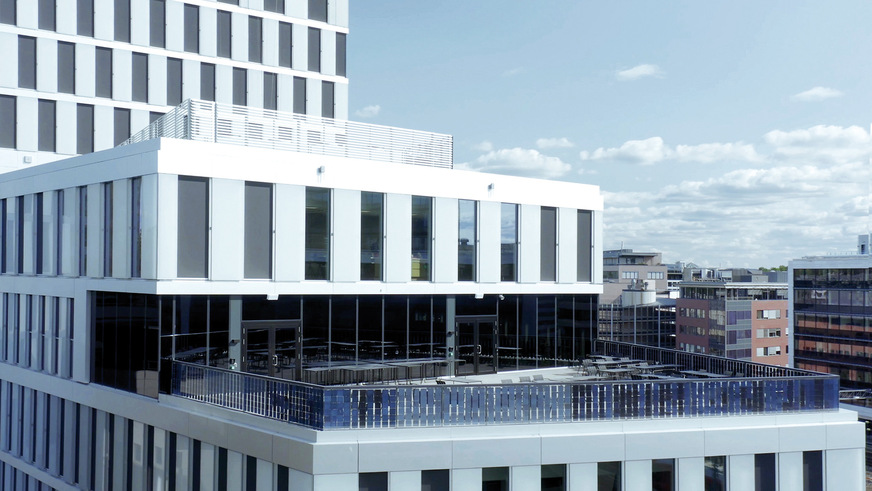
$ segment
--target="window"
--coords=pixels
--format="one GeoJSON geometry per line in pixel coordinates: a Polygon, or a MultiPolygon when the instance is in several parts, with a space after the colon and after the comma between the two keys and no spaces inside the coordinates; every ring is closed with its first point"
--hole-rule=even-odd
{"type": "Polygon", "coordinates": [[[137,278],[141,277],[142,228],[142,219],[141,215],[142,211],[141,195],[142,181],[142,177],[136,177],[131,179],[131,234],[130,241],[131,253],[130,257],[131,261],[131,278],[137,278]]]}
{"type": "Polygon", "coordinates": [[[235,105],[245,106],[247,103],[247,69],[233,67],[233,92],[232,103],[235,105]]]}
{"type": "Polygon", "coordinates": [[[322,110],[321,117],[334,118],[335,116],[335,86],[333,82],[322,81],[322,110]]]}
{"type": "Polygon", "coordinates": [[[422,491],[449,491],[450,475],[449,470],[445,469],[439,470],[421,470],[421,487],[422,491]]]}
{"type": "Polygon", "coordinates": [[[592,215],[590,211],[582,210],[578,210],[577,215],[577,281],[582,282],[591,282],[592,260],[592,215]]]}
{"type": "Polygon", "coordinates": [[[18,36],[18,86],[21,88],[36,89],[36,37],[18,36]]]}
{"type": "Polygon", "coordinates": [[[38,28],[52,31],[56,30],[56,11],[55,0],[39,0],[38,5],[38,28]]]}
{"type": "Polygon", "coordinates": [[[116,108],[114,110],[114,145],[118,146],[130,137],[130,109],[116,108]]]}
{"type": "Polygon", "coordinates": [[[803,491],[815,491],[824,489],[823,478],[823,462],[822,451],[803,451],[803,491]]]}
{"type": "Polygon", "coordinates": [[[150,0],[150,31],[150,46],[165,48],[165,37],[166,15],[165,16],[166,7],[165,0],[150,0]]]}
{"type": "Polygon", "coordinates": [[[622,279],[638,279],[639,277],[639,272],[637,271],[622,271],[621,275],[622,279]]]}
{"type": "Polygon", "coordinates": [[[756,356],[760,357],[781,355],[781,346],[775,346],[773,347],[758,347],[756,350],[756,356]]]}
{"type": "Polygon", "coordinates": [[[388,491],[388,472],[375,472],[363,473],[359,473],[359,491],[388,491]]]}
{"type": "Polygon", "coordinates": [[[327,0],[309,0],[308,7],[308,19],[317,21],[327,22],[328,16],[327,0]]]}
{"type": "Polygon", "coordinates": [[[293,112],[299,114],[306,114],[306,101],[307,97],[306,88],[306,78],[294,77],[293,82],[293,112]]]}
{"type": "Polygon", "coordinates": [[[56,147],[56,101],[38,99],[38,151],[45,151],[54,152],[56,147]]]}
{"type": "Polygon", "coordinates": [[[675,488],[675,459],[656,459],[652,461],[652,489],[655,491],[673,491],[675,488]]]}
{"type": "Polygon", "coordinates": [[[93,105],[77,104],[77,154],[84,154],[94,152],[94,109],[93,105]]]}
{"type": "Polygon", "coordinates": [[[360,280],[382,280],[383,251],[383,235],[384,197],[383,193],[361,192],[361,257],[360,280]]]}
{"type": "Polygon", "coordinates": [[[412,196],[411,230],[412,238],[412,249],[411,280],[429,281],[431,277],[432,214],[432,197],[412,196]]]}
{"type": "Polygon", "coordinates": [[[541,491],[565,491],[567,488],[566,464],[555,464],[553,465],[542,465],[540,470],[541,476],[541,483],[540,487],[541,491]]]}
{"type": "Polygon", "coordinates": [[[329,278],[330,223],[329,219],[330,207],[330,193],[329,189],[313,188],[306,188],[305,237],[305,280],[325,280],[329,278]]]}
{"type": "Polygon", "coordinates": [[[0,23],[15,25],[16,23],[16,8],[17,0],[0,0],[0,23]]]}
{"type": "Polygon", "coordinates": [[[77,34],[81,36],[85,36],[94,37],[94,15],[93,0],[77,0],[77,34]]]}
{"type": "Polygon", "coordinates": [[[343,33],[337,33],[336,38],[336,75],[346,77],[347,67],[346,55],[347,49],[347,35],[343,33]]]}
{"type": "Polygon", "coordinates": [[[34,205],[33,221],[35,230],[34,259],[34,270],[37,275],[43,274],[44,258],[44,237],[45,233],[44,226],[44,197],[43,193],[37,193],[33,196],[35,200],[34,205]]]}
{"type": "Polygon", "coordinates": [[[82,186],[78,188],[78,239],[79,262],[78,263],[80,276],[87,276],[87,249],[88,245],[87,238],[88,227],[87,186],[82,186]]]}
{"type": "Polygon", "coordinates": [[[175,58],[167,58],[167,105],[176,106],[182,103],[182,60],[175,58]]]}
{"type": "Polygon", "coordinates": [[[178,250],[177,273],[180,278],[206,278],[208,265],[209,187],[208,179],[199,177],[179,176],[178,181],[178,250]]]}
{"type": "Polygon", "coordinates": [[[705,457],[704,464],[704,491],[724,491],[727,489],[726,480],[726,456],[712,456],[710,457],[705,457]]]}
{"type": "Polygon", "coordinates": [[[200,78],[200,98],[207,101],[215,101],[215,64],[201,63],[200,78]]]}
{"type": "Polygon", "coordinates": [[[130,42],[130,0],[114,0],[114,40],[122,42],[130,42]]]}
{"type": "Polygon", "coordinates": [[[55,191],[56,220],[55,235],[55,250],[56,274],[59,276],[65,273],[64,257],[64,248],[66,229],[69,225],[68,218],[66,214],[64,198],[64,189],[55,191]]]}
{"type": "Polygon", "coordinates": [[[263,89],[264,99],[263,105],[264,109],[275,110],[277,109],[277,74],[266,72],[264,74],[264,85],[263,89]]]}
{"type": "Polygon", "coordinates": [[[71,94],[75,94],[75,44],[59,41],[57,44],[58,52],[57,50],[58,71],[57,78],[58,88],[58,92],[71,94]]]}
{"type": "Polygon", "coordinates": [[[112,97],[112,49],[108,48],[97,47],[96,50],[95,76],[96,96],[110,98],[112,97]]]}
{"type": "Polygon", "coordinates": [[[649,272],[651,271],[647,272],[647,279],[660,280],[664,279],[664,273],[662,272],[649,272]]]}
{"type": "Polygon", "coordinates": [[[16,99],[14,96],[0,95],[0,148],[16,148],[16,99]]]}
{"type": "Polygon", "coordinates": [[[557,262],[556,258],[557,250],[557,212],[556,208],[550,207],[541,207],[540,213],[540,281],[556,281],[556,272],[557,262]]]}
{"type": "Polygon", "coordinates": [[[500,245],[501,263],[501,281],[517,281],[518,223],[518,204],[501,203],[501,241],[500,245]]]}
{"type": "Polygon", "coordinates": [[[482,469],[482,490],[509,490],[510,474],[510,467],[491,467],[482,469]]]}
{"type": "Polygon", "coordinates": [[[195,5],[185,4],[184,7],[184,49],[186,52],[199,53],[199,7],[195,5]]]}
{"type": "Polygon", "coordinates": [[[292,24],[284,22],[279,22],[279,66],[290,68],[292,65],[292,49],[293,45],[292,36],[292,24]]]}
{"type": "Polygon", "coordinates": [[[249,33],[248,37],[249,47],[249,62],[262,63],[262,48],[263,42],[262,38],[263,22],[261,18],[257,17],[249,16],[249,33]]]}
{"type": "Polygon", "coordinates": [[[272,12],[280,13],[284,13],[285,9],[285,0],[264,0],[264,10],[272,12]]]}
{"type": "Polygon", "coordinates": [[[781,319],[781,310],[776,309],[774,310],[757,310],[757,319],[781,319]]]}
{"type": "Polygon", "coordinates": [[[755,481],[755,491],[776,491],[776,457],[774,453],[756,454],[754,467],[755,481]]]}
{"type": "Polygon", "coordinates": [[[617,461],[618,462],[599,462],[597,465],[597,487],[601,490],[622,490],[621,462],[617,461]]]}
{"type": "Polygon", "coordinates": [[[458,200],[458,281],[475,281],[476,264],[477,228],[477,202],[470,200],[458,200]]]}
{"type": "Polygon", "coordinates": [[[267,183],[245,182],[244,224],[244,278],[267,279],[271,277],[272,227],[272,185],[267,183]]]}
{"type": "Polygon", "coordinates": [[[308,30],[308,71],[320,72],[321,68],[320,60],[321,58],[321,30],[319,29],[310,27],[308,30]]]}
{"type": "Polygon", "coordinates": [[[781,337],[781,329],[775,328],[771,329],[757,329],[757,338],[762,338],[781,337]]]}
{"type": "Polygon", "coordinates": [[[231,13],[219,9],[217,19],[217,56],[221,57],[230,58],[231,56],[231,13]]]}
{"type": "Polygon", "coordinates": [[[134,52],[132,55],[132,100],[139,102],[148,102],[148,55],[143,53],[138,53],[134,52]]]}
{"type": "Polygon", "coordinates": [[[103,192],[103,277],[112,277],[113,255],[113,222],[114,208],[113,204],[114,190],[112,182],[106,182],[102,184],[103,192]]]}

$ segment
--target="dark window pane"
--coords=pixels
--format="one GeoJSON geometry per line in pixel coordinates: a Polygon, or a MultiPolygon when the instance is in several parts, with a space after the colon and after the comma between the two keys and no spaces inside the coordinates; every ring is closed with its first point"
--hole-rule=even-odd
{"type": "Polygon", "coordinates": [[[755,459],[754,471],[755,475],[755,491],[776,491],[776,457],[774,453],[756,454],[755,459]]]}
{"type": "Polygon", "coordinates": [[[450,481],[449,474],[449,470],[444,469],[442,470],[423,470],[421,473],[421,487],[422,491],[450,491],[449,483],[450,481]]]}
{"type": "Polygon", "coordinates": [[[181,104],[182,98],[182,60],[174,58],[167,58],[167,105],[175,106],[181,104]]]}
{"type": "Polygon", "coordinates": [[[217,0],[221,3],[224,3],[236,5],[239,5],[239,1],[237,0],[217,0]]]}
{"type": "Polygon", "coordinates": [[[517,281],[517,264],[518,204],[501,203],[501,242],[500,246],[501,260],[501,281],[517,281]]]}
{"type": "Polygon", "coordinates": [[[458,281],[475,281],[477,236],[476,233],[476,202],[469,200],[458,200],[458,281]]]}
{"type": "Polygon", "coordinates": [[[313,188],[306,188],[305,242],[305,279],[328,279],[329,272],[330,226],[329,216],[330,210],[330,193],[329,189],[313,188]]]}
{"type": "Polygon", "coordinates": [[[347,35],[343,33],[337,33],[336,42],[336,75],[346,77],[347,67],[346,59],[347,43],[347,35]]]}
{"type": "Polygon", "coordinates": [[[165,47],[165,24],[166,26],[165,11],[166,7],[165,0],[151,0],[150,7],[150,45],[157,47],[165,47]]]}
{"type": "Polygon", "coordinates": [[[726,456],[712,456],[710,457],[705,457],[704,464],[705,486],[705,491],[726,491],[726,456]]]}
{"type": "Polygon", "coordinates": [[[77,0],[77,35],[93,37],[94,33],[94,17],[93,0],[77,0]]]}
{"type": "Polygon", "coordinates": [[[93,152],[94,115],[94,109],[93,105],[77,104],[77,154],[84,154],[93,152]]]}
{"type": "Polygon", "coordinates": [[[178,183],[178,277],[203,278],[207,277],[208,245],[208,234],[209,184],[208,179],[195,177],[179,176],[178,183]]]}
{"type": "Polygon", "coordinates": [[[58,51],[57,55],[58,63],[58,92],[71,94],[75,93],[75,45],[72,43],[62,42],[58,42],[58,51]]]}
{"type": "Polygon", "coordinates": [[[264,86],[263,90],[264,94],[264,109],[277,110],[277,75],[273,73],[264,73],[264,86]]]}
{"type": "Polygon", "coordinates": [[[591,281],[592,241],[592,212],[584,210],[578,210],[577,219],[577,281],[591,281]]]}
{"type": "Polygon", "coordinates": [[[388,472],[371,472],[369,473],[359,473],[359,491],[388,491],[388,472]]]}
{"type": "Polygon", "coordinates": [[[95,79],[96,97],[112,98],[112,50],[109,48],[96,47],[95,79]]]}
{"type": "Polygon", "coordinates": [[[321,56],[321,30],[319,29],[310,27],[308,30],[308,71],[320,72],[321,68],[320,62],[321,56]]]}
{"type": "Polygon", "coordinates": [[[17,0],[0,0],[0,23],[15,25],[16,23],[16,8],[17,0]]]}
{"type": "Polygon", "coordinates": [[[40,99],[38,102],[38,151],[55,152],[56,132],[56,105],[55,101],[45,100],[40,99]]]}
{"type": "Polygon", "coordinates": [[[279,22],[279,66],[291,68],[292,66],[292,48],[293,44],[292,37],[292,24],[283,22],[279,22]]]}
{"type": "Polygon", "coordinates": [[[411,276],[412,280],[426,281],[430,281],[430,266],[432,235],[432,198],[428,197],[412,196],[412,203],[411,227],[412,241],[412,271],[411,276]]]}
{"type": "Polygon", "coordinates": [[[114,188],[112,182],[105,182],[103,186],[103,276],[108,277],[112,277],[113,255],[113,223],[114,209],[113,205],[114,197],[114,188]]]}
{"type": "MultiPolygon", "coordinates": [[[[141,241],[142,237],[141,202],[141,191],[142,177],[131,178],[131,233],[130,240],[131,248],[130,252],[131,266],[131,278],[137,278],[141,277],[141,256],[142,246],[141,241]]],[[[128,125],[129,127],[129,111],[127,111],[128,125]]]]}
{"type": "Polygon", "coordinates": [[[382,278],[383,233],[384,197],[383,193],[361,192],[361,259],[360,280],[378,280],[382,278]]]}
{"type": "Polygon", "coordinates": [[[115,0],[114,5],[114,39],[117,41],[126,42],[130,42],[130,0],[115,0]]]}
{"type": "Polygon", "coordinates": [[[16,99],[14,96],[0,95],[0,148],[16,148],[16,99]]]}
{"type": "Polygon", "coordinates": [[[268,11],[280,13],[284,13],[285,7],[285,0],[264,0],[264,10],[268,11]]]}
{"type": "Polygon", "coordinates": [[[655,491],[673,491],[675,488],[675,459],[656,459],[652,461],[652,489],[655,491]]]}
{"type": "Polygon", "coordinates": [[[333,118],[335,117],[335,84],[332,82],[322,81],[322,117],[333,118]]]}
{"type": "Polygon", "coordinates": [[[18,86],[22,88],[36,89],[36,38],[24,36],[18,36],[18,86]]]}
{"type": "Polygon", "coordinates": [[[596,465],[598,466],[597,475],[598,484],[597,485],[599,490],[610,491],[618,491],[622,490],[621,477],[621,462],[601,462],[596,465]]]}
{"type": "Polygon", "coordinates": [[[158,112],[150,111],[149,114],[149,124],[153,123],[165,114],[158,112]]]}
{"type": "Polygon", "coordinates": [[[56,27],[56,15],[55,0],[39,0],[38,5],[38,28],[42,29],[55,31],[56,27]]]}
{"type": "Polygon", "coordinates": [[[244,232],[244,277],[264,279],[271,277],[272,211],[272,185],[264,183],[245,182],[244,232]]]}
{"type": "Polygon", "coordinates": [[[114,145],[116,146],[122,143],[130,137],[130,109],[114,108],[114,145]]]}
{"type": "Polygon", "coordinates": [[[195,5],[184,4],[184,50],[188,52],[199,53],[199,7],[195,5]]]}
{"type": "Polygon", "coordinates": [[[548,207],[542,207],[540,211],[540,277],[541,281],[556,281],[556,217],[557,213],[556,208],[548,207]]]}
{"type": "Polygon", "coordinates": [[[233,68],[233,93],[232,104],[243,106],[247,104],[247,70],[242,68],[233,68]]]}
{"type": "Polygon", "coordinates": [[[803,491],[816,491],[824,489],[823,478],[823,468],[822,451],[805,451],[803,454],[803,491]]]}
{"type": "Polygon", "coordinates": [[[306,79],[299,77],[294,77],[293,82],[293,112],[299,114],[306,114],[306,79]]]}
{"type": "Polygon", "coordinates": [[[215,101],[215,64],[201,63],[200,86],[200,98],[209,101],[215,101]]]}
{"type": "Polygon", "coordinates": [[[309,0],[308,11],[308,18],[312,20],[327,22],[328,13],[327,12],[327,0],[309,0]]]}
{"type": "Polygon", "coordinates": [[[555,464],[553,465],[543,465],[541,468],[541,491],[565,491],[567,488],[566,469],[566,465],[562,464],[555,464]]]}
{"type": "Polygon", "coordinates": [[[217,20],[217,56],[221,57],[230,58],[231,54],[231,13],[226,11],[219,10],[217,20]]]}
{"type": "Polygon", "coordinates": [[[262,19],[258,17],[249,16],[249,34],[248,38],[249,48],[249,61],[260,63],[262,60],[262,19]]]}
{"type": "Polygon", "coordinates": [[[148,102],[148,55],[141,53],[132,53],[132,100],[139,102],[148,102]]]}

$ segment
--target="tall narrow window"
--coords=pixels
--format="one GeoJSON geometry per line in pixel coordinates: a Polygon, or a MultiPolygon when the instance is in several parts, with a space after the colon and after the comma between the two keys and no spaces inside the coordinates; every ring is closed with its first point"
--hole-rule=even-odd
{"type": "Polygon", "coordinates": [[[477,202],[470,200],[458,200],[458,281],[475,281],[477,242],[477,216],[477,202]]]}
{"type": "Polygon", "coordinates": [[[232,89],[233,91],[232,104],[243,106],[247,105],[247,70],[243,68],[239,68],[233,67],[233,85],[232,89]]]}
{"type": "Polygon", "coordinates": [[[264,85],[263,89],[264,99],[263,105],[264,109],[277,110],[277,74],[266,72],[264,74],[264,85]]]}
{"type": "Polygon", "coordinates": [[[39,0],[38,5],[38,25],[39,29],[49,30],[53,31],[56,30],[56,11],[55,0],[39,0]]]}
{"type": "Polygon", "coordinates": [[[114,213],[113,200],[113,182],[106,182],[102,184],[103,190],[103,277],[112,277],[113,251],[113,217],[114,213]]]}
{"type": "Polygon", "coordinates": [[[77,154],[84,154],[94,152],[94,105],[77,104],[77,154]]]}
{"type": "Polygon", "coordinates": [[[310,27],[308,30],[308,71],[320,72],[321,68],[321,30],[319,29],[310,27]]]}
{"type": "Polygon", "coordinates": [[[45,151],[54,152],[56,147],[56,101],[38,99],[38,151],[45,151]]]}
{"type": "Polygon", "coordinates": [[[308,5],[308,18],[316,21],[327,22],[328,14],[327,4],[327,0],[309,0],[308,5]]]}
{"type": "Polygon", "coordinates": [[[0,95],[0,148],[16,148],[16,99],[14,96],[0,95]]]}
{"type": "Polygon", "coordinates": [[[18,84],[19,88],[36,89],[36,38],[25,36],[18,36],[18,84]]]}
{"type": "Polygon", "coordinates": [[[44,214],[44,197],[43,193],[36,193],[34,196],[35,200],[34,205],[33,221],[35,232],[34,255],[34,268],[35,274],[39,275],[43,274],[44,258],[44,238],[45,234],[43,218],[44,214]]]}
{"type": "Polygon", "coordinates": [[[244,278],[265,279],[271,278],[272,228],[272,185],[267,183],[245,182],[244,224],[244,278]]]}
{"type": "Polygon", "coordinates": [[[723,491],[727,489],[726,470],[726,456],[710,456],[705,458],[704,463],[705,487],[705,491],[723,491]]]}
{"type": "Polygon", "coordinates": [[[547,207],[540,208],[540,277],[541,281],[556,281],[556,269],[557,263],[556,259],[557,237],[557,208],[547,207]]]}
{"type": "Polygon", "coordinates": [[[88,242],[87,238],[88,226],[88,208],[87,203],[88,195],[86,186],[78,187],[78,243],[79,259],[78,263],[80,276],[86,276],[87,272],[88,242]]]}
{"type": "Polygon", "coordinates": [[[577,215],[577,281],[582,282],[587,282],[591,281],[592,261],[592,212],[585,210],[578,210],[577,215]]]}
{"type": "Polygon", "coordinates": [[[17,0],[0,0],[0,23],[15,25],[16,23],[16,8],[17,0]]]}
{"type": "Polygon", "coordinates": [[[24,208],[24,197],[19,195],[16,199],[15,222],[15,233],[16,273],[21,274],[24,272],[24,225],[25,221],[24,208]]]}
{"type": "Polygon", "coordinates": [[[622,490],[621,469],[621,462],[617,461],[618,462],[599,462],[597,465],[597,488],[603,490],[622,490]]]}
{"type": "Polygon", "coordinates": [[[675,459],[656,459],[652,461],[652,481],[653,489],[659,491],[671,491],[675,490],[675,459]]]}
{"type": "Polygon", "coordinates": [[[777,473],[776,466],[776,457],[774,453],[768,453],[766,454],[755,454],[754,463],[755,487],[755,491],[776,491],[776,477],[777,473]]]}
{"type": "Polygon", "coordinates": [[[68,266],[65,265],[63,260],[64,256],[64,243],[66,236],[67,218],[65,214],[64,189],[55,191],[56,220],[55,239],[55,251],[56,275],[60,276],[66,272],[65,270],[68,266]]]}
{"type": "Polygon", "coordinates": [[[285,0],[264,0],[264,9],[267,11],[279,13],[284,13],[285,9],[285,0]]]}
{"type": "Polygon", "coordinates": [[[290,68],[292,65],[292,49],[293,45],[292,36],[292,24],[284,22],[279,22],[279,66],[290,68]]]}
{"type": "Polygon", "coordinates": [[[184,49],[186,52],[199,53],[199,7],[195,5],[185,4],[184,7],[184,49]]]}
{"type": "Polygon", "coordinates": [[[305,240],[305,279],[314,280],[324,280],[329,279],[330,228],[330,189],[314,188],[306,188],[305,240]]]}
{"type": "Polygon", "coordinates": [[[333,82],[322,81],[322,117],[331,118],[335,118],[335,86],[333,82]]]}
{"type": "Polygon", "coordinates": [[[150,46],[165,48],[166,5],[165,0],[150,0],[150,32],[150,46]]]}
{"type": "Polygon", "coordinates": [[[219,10],[217,17],[217,56],[221,57],[230,58],[231,56],[231,13],[227,11],[219,10]]]}
{"type": "Polygon", "coordinates": [[[114,40],[122,42],[130,42],[130,0],[114,0],[114,40]]]}
{"type": "Polygon", "coordinates": [[[208,234],[209,182],[206,178],[179,176],[178,181],[178,269],[177,273],[179,277],[198,278],[206,278],[208,269],[208,234]]]}
{"type": "Polygon", "coordinates": [[[167,105],[174,106],[181,104],[182,98],[182,60],[175,58],[167,58],[167,105]]]}
{"type": "Polygon", "coordinates": [[[58,92],[71,94],[75,94],[75,45],[71,43],[59,41],[57,45],[58,51],[57,50],[58,71],[57,78],[58,88],[58,92]]]}
{"type": "Polygon", "coordinates": [[[412,237],[412,280],[427,281],[431,279],[432,214],[432,197],[412,196],[412,203],[411,229],[412,237]]]}
{"type": "Polygon", "coordinates": [[[148,55],[143,53],[134,53],[132,55],[132,97],[133,101],[142,102],[148,102],[148,55]]]}
{"type": "MultiPolygon", "coordinates": [[[[7,199],[2,199],[0,202],[0,273],[7,273],[7,256],[8,246],[7,239],[8,241],[7,232],[7,199]]],[[[0,340],[0,347],[4,344],[2,340],[0,340]]],[[[0,317],[4,314],[0,313],[0,317]]]]}
{"type": "Polygon", "coordinates": [[[201,63],[200,78],[200,98],[207,101],[215,101],[215,64],[201,63]]]}
{"type": "Polygon", "coordinates": [[[343,33],[336,33],[336,75],[345,77],[347,73],[347,35],[343,33]]]}
{"type": "Polygon", "coordinates": [[[130,109],[116,108],[114,110],[114,145],[117,146],[127,140],[130,136],[130,109]]]}
{"type": "Polygon", "coordinates": [[[142,234],[142,206],[141,199],[142,177],[136,177],[131,179],[131,235],[130,239],[131,249],[131,278],[141,278],[142,234]]]}
{"type": "Polygon", "coordinates": [[[94,0],[77,0],[77,8],[76,12],[77,20],[77,34],[83,36],[94,37],[94,0]]]}
{"type": "Polygon", "coordinates": [[[95,79],[96,97],[112,98],[112,49],[108,48],[96,47],[95,79]]]}
{"type": "Polygon", "coordinates": [[[822,451],[803,451],[803,491],[814,491],[824,489],[823,478],[823,458],[822,451]]]}
{"type": "Polygon", "coordinates": [[[262,62],[263,39],[262,41],[263,20],[259,17],[249,16],[249,31],[248,35],[249,51],[249,61],[258,63],[262,62]]]}
{"type": "Polygon", "coordinates": [[[501,203],[501,242],[500,246],[501,262],[501,281],[517,281],[518,237],[518,204],[501,203]]]}
{"type": "Polygon", "coordinates": [[[383,248],[383,231],[384,197],[383,193],[361,192],[361,257],[360,280],[382,280],[383,248]]]}
{"type": "Polygon", "coordinates": [[[307,98],[306,87],[306,79],[301,77],[294,77],[293,82],[293,112],[299,114],[306,114],[306,102],[307,98]]]}
{"type": "MultiPolygon", "coordinates": [[[[566,464],[553,464],[551,465],[541,465],[541,491],[563,491],[567,489],[567,485],[566,464]]],[[[657,490],[656,485],[653,489],[657,490]]]]}

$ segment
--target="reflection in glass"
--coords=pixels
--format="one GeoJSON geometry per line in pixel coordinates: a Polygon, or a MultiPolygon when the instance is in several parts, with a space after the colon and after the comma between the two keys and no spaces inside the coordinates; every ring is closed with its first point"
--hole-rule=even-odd
{"type": "Polygon", "coordinates": [[[656,459],[652,461],[652,491],[671,491],[674,489],[675,475],[675,463],[674,459],[656,459]]]}
{"type": "Polygon", "coordinates": [[[501,203],[501,281],[517,281],[517,276],[518,209],[517,204],[501,203]]]}
{"type": "Polygon", "coordinates": [[[578,210],[577,215],[577,281],[591,281],[591,274],[592,228],[592,215],[590,211],[584,210],[578,210]]]}
{"type": "Polygon", "coordinates": [[[412,196],[412,252],[411,276],[412,280],[427,281],[431,280],[430,273],[430,268],[432,225],[432,198],[428,197],[412,196]]]}
{"type": "Polygon", "coordinates": [[[598,477],[597,479],[598,485],[597,487],[598,491],[622,491],[621,478],[621,462],[617,461],[618,462],[602,462],[598,463],[598,477]]]}
{"type": "Polygon", "coordinates": [[[557,219],[557,215],[556,208],[550,207],[542,207],[540,213],[541,218],[540,225],[540,277],[541,281],[555,281],[556,277],[557,219]]]}
{"type": "Polygon", "coordinates": [[[774,452],[766,454],[755,454],[755,461],[754,469],[755,479],[755,491],[776,491],[776,460],[774,452]]]}
{"type": "Polygon", "coordinates": [[[726,456],[712,456],[710,457],[705,457],[705,468],[704,487],[705,491],[726,491],[726,456]]]}
{"type": "Polygon", "coordinates": [[[556,464],[554,465],[541,465],[541,491],[566,491],[566,464],[556,464]]]}
{"type": "Polygon", "coordinates": [[[330,244],[329,235],[330,222],[329,221],[330,193],[329,189],[315,188],[306,188],[305,248],[305,279],[327,280],[329,273],[329,248],[330,244]]]}
{"type": "Polygon", "coordinates": [[[475,281],[476,259],[476,244],[477,240],[476,231],[476,202],[471,200],[458,200],[458,281],[475,281]]]}
{"type": "Polygon", "coordinates": [[[361,243],[360,280],[380,280],[382,271],[383,231],[382,227],[383,219],[383,193],[361,192],[361,243]]]}

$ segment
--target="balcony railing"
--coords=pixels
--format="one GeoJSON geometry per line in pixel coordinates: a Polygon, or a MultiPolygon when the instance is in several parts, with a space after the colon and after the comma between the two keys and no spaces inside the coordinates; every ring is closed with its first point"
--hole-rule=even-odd
{"type": "Polygon", "coordinates": [[[716,373],[731,373],[732,377],[715,379],[677,379],[646,381],[631,380],[485,385],[418,385],[325,387],[181,362],[173,362],[172,395],[321,430],[428,427],[572,422],[786,413],[837,410],[839,401],[838,376],[611,341],[596,341],[596,352],[631,357],[655,363],[674,363],[691,370],[706,370],[716,373]]]}
{"type": "Polygon", "coordinates": [[[453,168],[453,138],[449,135],[318,117],[313,116],[188,99],[121,144],[130,144],[161,137],[232,144],[252,147],[285,150],[303,153],[445,168],[453,168]]]}

